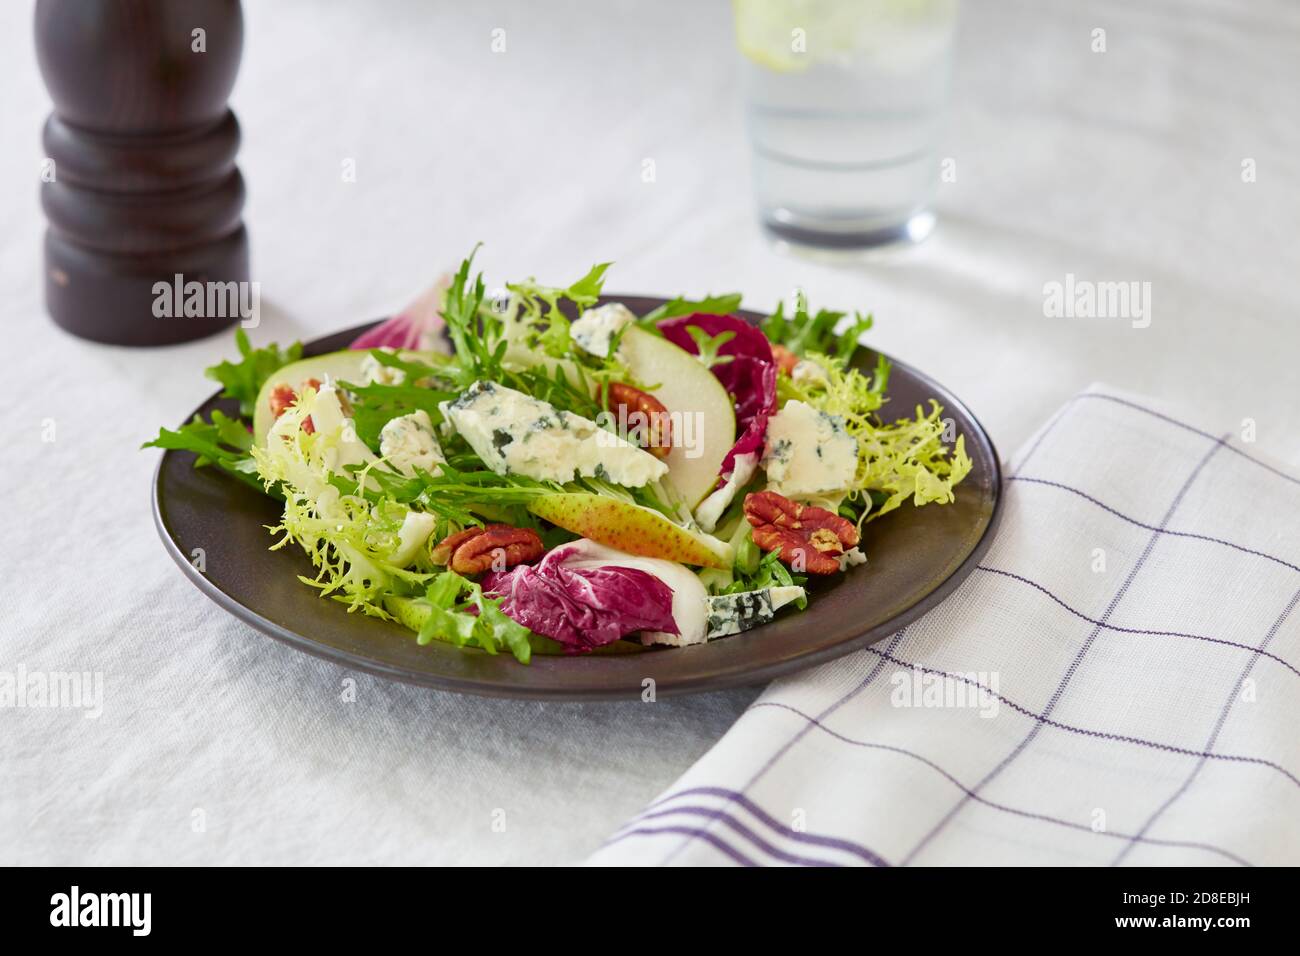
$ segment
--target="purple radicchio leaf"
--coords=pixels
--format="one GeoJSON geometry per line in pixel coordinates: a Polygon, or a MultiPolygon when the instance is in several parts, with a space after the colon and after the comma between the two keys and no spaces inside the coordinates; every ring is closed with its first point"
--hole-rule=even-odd
{"type": "Polygon", "coordinates": [[[355,349],[388,348],[398,350],[436,351],[447,352],[448,348],[442,334],[445,324],[440,312],[444,295],[449,285],[449,277],[444,275],[399,313],[362,334],[348,348],[355,349]]]}
{"type": "Polygon", "coordinates": [[[536,565],[519,565],[505,572],[491,572],[480,581],[485,594],[500,598],[500,608],[506,615],[531,630],[564,644],[571,653],[590,651],[636,631],[662,631],[673,634],[680,633],[672,615],[673,590],[656,577],[640,569],[614,566],[587,568],[567,567],[565,561],[582,555],[581,549],[572,544],[553,549],[536,565]]]}

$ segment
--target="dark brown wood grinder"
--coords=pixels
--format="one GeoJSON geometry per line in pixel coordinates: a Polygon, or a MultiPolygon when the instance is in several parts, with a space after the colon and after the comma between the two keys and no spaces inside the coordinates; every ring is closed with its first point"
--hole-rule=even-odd
{"type": "Polygon", "coordinates": [[[102,342],[141,346],[179,342],[209,335],[247,317],[239,312],[257,297],[249,284],[248,238],[241,216],[246,191],[235,160],[240,140],[239,125],[227,105],[242,54],[243,18],[239,0],[38,0],[34,17],[38,62],[55,108],[43,131],[42,204],[48,221],[44,264],[47,307],[55,322],[76,335],[102,342]],[[188,289],[188,303],[175,297],[188,289]]]}

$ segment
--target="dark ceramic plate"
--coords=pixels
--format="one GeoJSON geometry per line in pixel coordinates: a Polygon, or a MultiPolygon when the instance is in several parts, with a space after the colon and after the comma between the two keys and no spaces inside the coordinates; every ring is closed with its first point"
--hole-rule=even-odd
{"type": "MultiPolygon", "coordinates": [[[[1001,471],[992,441],[968,409],[942,386],[903,363],[894,362],[887,408],[907,412],[935,397],[964,436],[974,469],[958,488],[957,501],[949,506],[905,507],[865,526],[862,545],[871,563],[817,585],[806,612],[788,612],[766,626],[704,645],[602,656],[536,657],[525,667],[507,655],[492,656],[435,642],[423,647],[402,627],[351,613],[298,582],[296,575],[313,573],[305,556],[296,550],[267,551],[271,540],[265,527],[278,522],[276,502],[211,468],[194,469],[192,453],[166,451],[157,470],[154,489],[154,517],[165,547],[189,579],[210,599],[255,628],[298,649],[375,675],[447,690],[495,696],[561,699],[628,699],[642,694],[645,679],[654,679],[657,694],[689,693],[760,682],[832,659],[882,639],[938,604],[967,576],[988,546],[999,514],[1001,471]],[[190,557],[196,548],[204,549],[204,571],[196,570],[190,557]]],[[[318,339],[304,350],[311,355],[344,348],[365,326],[318,339]]],[[[612,296],[642,315],[661,303],[659,299],[612,296]]],[[[212,397],[195,411],[205,417],[216,407],[233,414],[231,403],[212,397]]],[[[857,359],[865,367],[875,366],[875,354],[863,349],[857,359]]]]}

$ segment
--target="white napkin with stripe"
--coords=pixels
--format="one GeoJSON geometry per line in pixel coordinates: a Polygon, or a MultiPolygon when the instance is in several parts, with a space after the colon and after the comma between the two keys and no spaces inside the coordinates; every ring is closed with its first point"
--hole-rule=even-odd
{"type": "Polygon", "coordinates": [[[596,864],[885,865],[1300,865],[1300,477],[1257,454],[1241,434],[1205,430],[1143,398],[1095,387],[1071,400],[1023,449],[1008,470],[1002,526],[981,565],[939,609],[869,649],[772,684],[715,747],[662,796],[611,836],[589,861],[596,864]]]}

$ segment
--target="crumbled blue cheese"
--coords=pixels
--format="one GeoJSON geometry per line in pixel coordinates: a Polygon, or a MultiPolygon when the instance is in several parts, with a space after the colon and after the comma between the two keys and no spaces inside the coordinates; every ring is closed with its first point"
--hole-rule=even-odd
{"type": "Polygon", "coordinates": [[[570,327],[570,335],[573,341],[578,347],[591,354],[603,358],[609,356],[616,337],[627,326],[636,321],[635,315],[621,303],[610,303],[585,311],[570,327]]]}
{"type": "Polygon", "coordinates": [[[838,556],[837,560],[839,561],[841,571],[844,571],[851,567],[865,565],[868,561],[866,554],[858,547],[854,547],[838,556]]]}
{"type": "Polygon", "coordinates": [[[755,452],[736,456],[733,461],[733,471],[722,486],[713,491],[695,510],[694,517],[699,527],[706,532],[713,532],[722,516],[734,499],[739,490],[750,482],[757,470],[758,456],[755,452]]]}
{"type": "Polygon", "coordinates": [[[768,423],[765,452],[762,462],[771,490],[789,497],[806,498],[843,492],[851,487],[857,469],[858,451],[856,440],[848,433],[844,419],[817,409],[799,400],[790,400],[768,423]]]}
{"type": "MultiPolygon", "coordinates": [[[[368,353],[362,361],[360,368],[363,384],[399,385],[404,383],[406,376],[404,370],[385,365],[378,361],[372,353],[368,353]]],[[[382,347],[381,350],[389,354],[395,354],[397,350],[390,347],[382,347]]]]}
{"type": "Polygon", "coordinates": [[[804,588],[797,586],[784,586],[708,597],[707,637],[711,639],[736,634],[768,622],[773,619],[777,610],[806,596],[804,588]]]}
{"type": "Polygon", "coordinates": [[[796,363],[791,372],[791,379],[795,382],[801,384],[826,384],[829,380],[825,369],[818,363],[809,359],[802,359],[796,363]]]}
{"type": "Polygon", "coordinates": [[[603,479],[628,487],[639,487],[664,477],[668,470],[666,464],[646,451],[578,415],[558,409],[544,401],[493,382],[477,381],[457,399],[441,404],[444,416],[491,470],[498,474],[519,474],[539,480],[569,482],[579,476],[603,479]]]}
{"type": "Polygon", "coordinates": [[[417,468],[436,476],[440,473],[439,464],[445,462],[445,457],[434,431],[431,419],[426,411],[420,410],[413,413],[393,418],[382,429],[380,435],[380,452],[392,468],[411,478],[417,468]]]}

